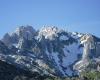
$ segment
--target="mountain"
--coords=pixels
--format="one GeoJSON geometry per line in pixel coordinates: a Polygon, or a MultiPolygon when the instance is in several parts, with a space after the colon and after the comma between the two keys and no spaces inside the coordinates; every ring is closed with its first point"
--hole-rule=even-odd
{"type": "MultiPolygon", "coordinates": [[[[78,75],[83,71],[93,62],[98,63],[96,62],[100,61],[100,38],[97,37],[91,34],[86,34],[75,32],[71,32],[60,29],[59,29],[56,27],[43,27],[42,29],[38,30],[33,29],[33,27],[31,26],[22,26],[18,28],[13,32],[11,33],[6,33],[3,38],[0,42],[0,60],[9,64],[11,64],[19,68],[33,72],[38,72],[39,74],[51,76],[59,76],[61,77],[74,76],[78,75]]],[[[96,66],[95,70],[99,70],[97,68],[96,66]]],[[[98,64],[95,65],[99,66],[98,64]]]]}

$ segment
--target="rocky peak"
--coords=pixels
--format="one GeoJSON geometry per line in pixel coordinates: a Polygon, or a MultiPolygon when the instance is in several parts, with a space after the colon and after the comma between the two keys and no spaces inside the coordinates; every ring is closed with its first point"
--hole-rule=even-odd
{"type": "Polygon", "coordinates": [[[18,35],[19,37],[23,37],[27,39],[31,39],[35,34],[36,33],[35,28],[34,30],[32,26],[20,26],[22,27],[18,27],[15,31],[14,33],[18,35]]]}
{"type": "Polygon", "coordinates": [[[12,46],[10,45],[16,46],[17,46],[17,45],[21,39],[32,40],[32,39],[36,34],[35,28],[34,30],[32,26],[21,26],[17,28],[14,32],[10,33],[6,33],[3,38],[2,41],[8,46],[12,46]]]}
{"type": "Polygon", "coordinates": [[[43,35],[45,39],[46,39],[52,40],[59,35],[56,34],[60,32],[60,30],[56,27],[43,27],[39,32],[39,36],[37,37],[42,37],[43,35]]]}
{"type": "Polygon", "coordinates": [[[92,35],[88,34],[86,34],[82,36],[80,40],[82,43],[84,43],[88,41],[89,42],[93,41],[93,39],[92,35]],[[82,42],[82,41],[83,41],[84,42],[82,42]]]}
{"type": "Polygon", "coordinates": [[[20,33],[25,33],[26,32],[31,33],[35,33],[35,28],[34,30],[32,26],[21,26],[19,27],[15,30],[16,35],[17,34],[20,35],[20,33]]]}

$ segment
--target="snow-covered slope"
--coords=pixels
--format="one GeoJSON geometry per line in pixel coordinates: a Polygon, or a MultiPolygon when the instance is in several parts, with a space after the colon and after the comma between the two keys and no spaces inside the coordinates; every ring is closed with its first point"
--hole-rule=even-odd
{"type": "Polygon", "coordinates": [[[25,26],[27,27],[22,26],[18,28],[14,31],[15,32],[8,34],[10,33],[5,34],[5,35],[1,41],[2,41],[0,44],[0,59],[21,68],[27,69],[34,72],[35,71],[46,74],[54,76],[71,76],[76,75],[80,72],[84,70],[89,64],[89,62],[91,59],[98,58],[100,53],[99,48],[100,48],[100,39],[90,34],[85,34],[73,32],[70,32],[59,29],[56,27],[44,27],[38,31],[34,30],[31,26],[25,26]],[[99,47],[97,47],[98,45],[99,47]],[[97,56],[94,56],[95,55],[97,56]]]}

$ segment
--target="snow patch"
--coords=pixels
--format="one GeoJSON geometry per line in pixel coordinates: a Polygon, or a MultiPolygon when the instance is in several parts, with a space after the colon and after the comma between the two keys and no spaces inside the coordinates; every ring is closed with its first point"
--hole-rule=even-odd
{"type": "Polygon", "coordinates": [[[78,60],[78,54],[82,54],[82,49],[77,48],[80,46],[76,43],[71,44],[73,45],[65,46],[65,48],[63,49],[65,56],[64,58],[63,56],[63,64],[62,62],[63,67],[64,67],[68,68],[66,69],[66,73],[69,75],[72,75],[73,72],[69,66],[73,64],[74,63],[76,63],[74,62],[78,60]],[[69,52],[66,51],[69,50],[69,52]]]}
{"type": "Polygon", "coordinates": [[[63,58],[63,66],[65,66],[65,67],[69,65],[70,65],[77,60],[77,55],[80,54],[81,54],[81,50],[77,47],[80,47],[75,43],[71,44],[73,45],[65,46],[66,47],[62,50],[64,50],[64,53],[66,57],[63,58]],[[69,53],[66,51],[69,50],[69,53]]]}
{"type": "Polygon", "coordinates": [[[64,76],[65,76],[64,70],[63,72],[61,65],[60,67],[60,62],[58,61],[60,61],[58,57],[58,53],[52,53],[53,58],[55,61],[59,69],[62,73],[64,76]]]}

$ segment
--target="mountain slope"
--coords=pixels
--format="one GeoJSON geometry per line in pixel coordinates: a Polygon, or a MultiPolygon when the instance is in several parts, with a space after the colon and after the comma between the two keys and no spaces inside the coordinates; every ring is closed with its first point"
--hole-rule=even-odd
{"type": "MultiPolygon", "coordinates": [[[[45,76],[41,76],[42,75],[36,72],[33,73],[32,72],[23,69],[25,69],[17,68],[17,67],[11,64],[9,64],[0,60],[0,80],[44,80],[45,78],[47,78],[46,74],[45,76]]],[[[49,77],[49,76],[48,77],[49,77]]]]}

